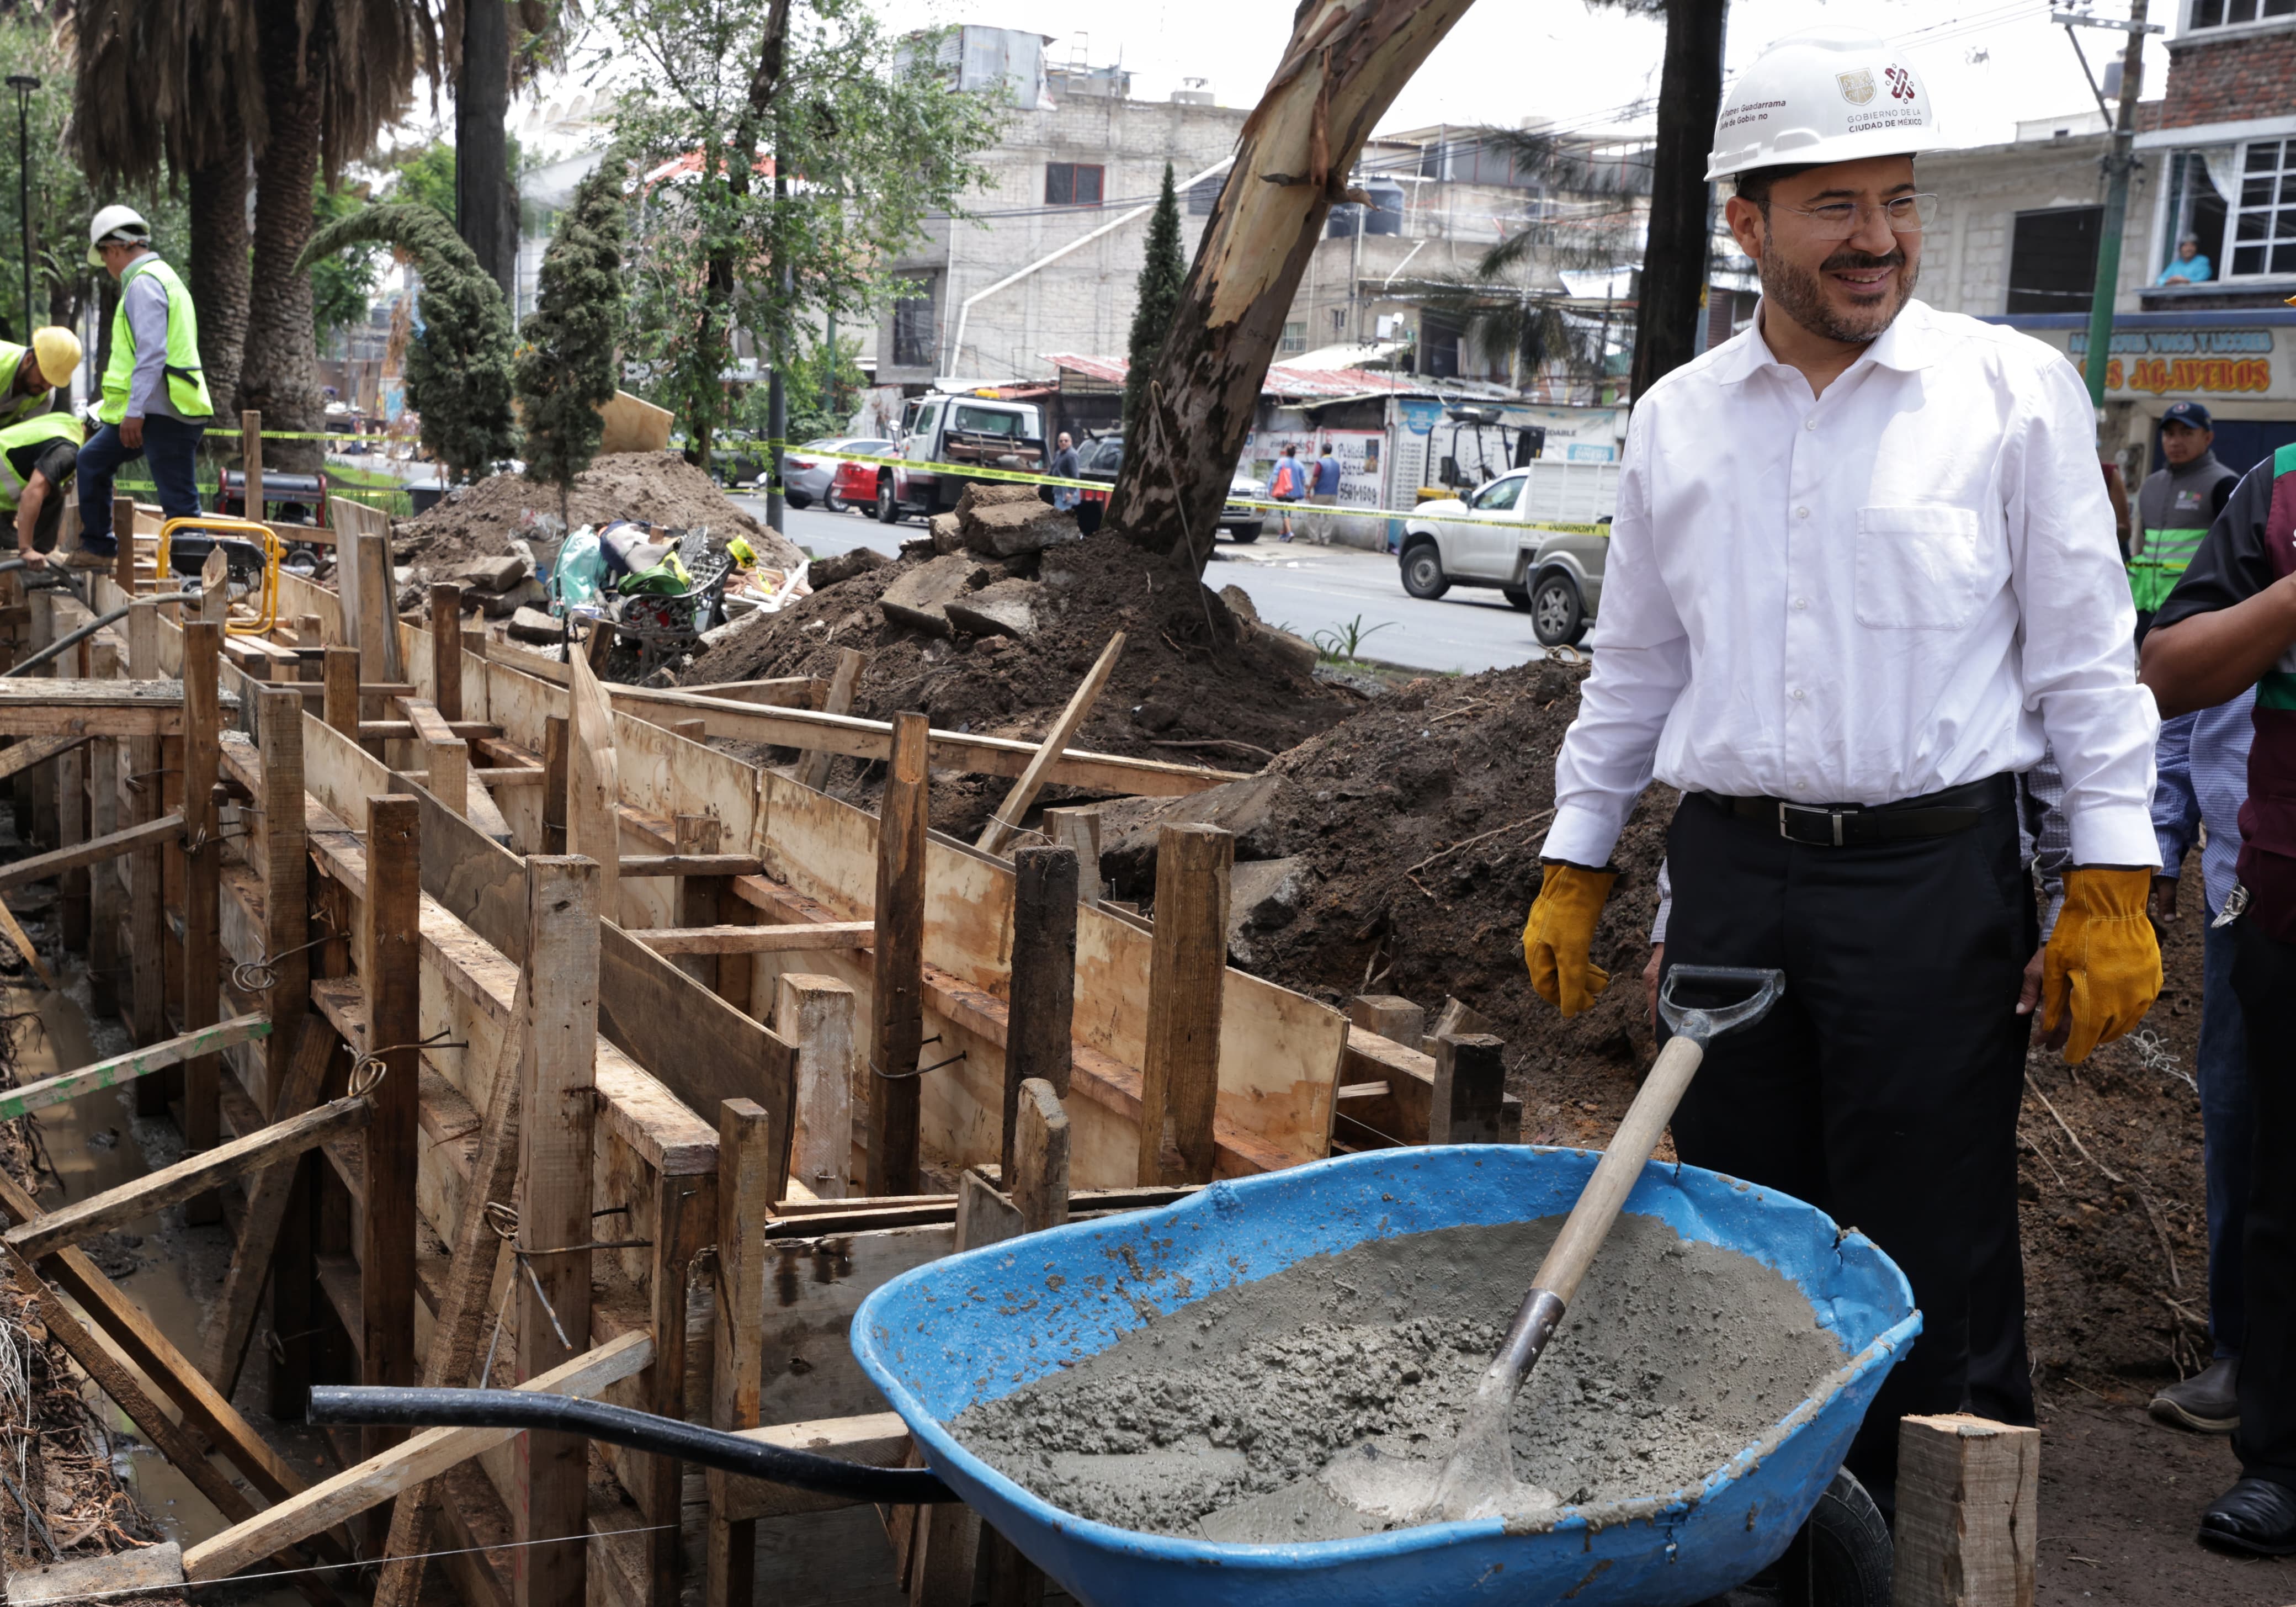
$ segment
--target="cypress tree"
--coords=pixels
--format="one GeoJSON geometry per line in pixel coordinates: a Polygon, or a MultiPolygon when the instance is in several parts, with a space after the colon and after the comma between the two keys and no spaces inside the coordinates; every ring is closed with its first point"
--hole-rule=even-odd
{"type": "Polygon", "coordinates": [[[1124,414],[1128,434],[1132,431],[1153,368],[1180,301],[1188,267],[1181,248],[1181,225],[1172,167],[1166,163],[1160,193],[1149,226],[1144,260],[1137,280],[1137,304],[1129,335],[1124,414]]]}
{"type": "Polygon", "coordinates": [[[523,343],[516,361],[516,387],[525,427],[529,477],[558,486],[565,517],[572,484],[595,456],[603,430],[600,408],[611,401],[617,388],[617,340],[623,320],[622,260],[624,222],[620,164],[609,160],[581,182],[562,216],[539,269],[537,309],[522,326],[523,343]]]}

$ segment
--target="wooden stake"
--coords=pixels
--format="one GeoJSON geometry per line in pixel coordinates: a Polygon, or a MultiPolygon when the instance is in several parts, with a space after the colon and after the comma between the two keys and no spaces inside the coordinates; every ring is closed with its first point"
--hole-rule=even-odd
{"type": "Polygon", "coordinates": [[[361,678],[359,649],[331,644],[324,651],[323,717],[328,726],[357,740],[361,719],[359,684],[361,678]]]}
{"type": "MultiPolygon", "coordinates": [[[[164,865],[162,846],[149,842],[131,857],[127,942],[132,997],[130,1028],[135,1043],[150,1045],[168,1036],[165,1021],[164,865]]],[[[126,802],[128,825],[145,824],[162,814],[161,739],[156,737],[127,738],[126,802]]],[[[128,674],[132,680],[158,678],[158,604],[143,602],[131,604],[127,620],[128,674]]],[[[165,1111],[164,1086],[149,1080],[138,1086],[136,1110],[140,1116],[165,1111]]],[[[126,533],[130,527],[120,526],[123,550],[130,545],[126,533]]]]}
{"type": "Polygon", "coordinates": [[[1900,1419],[1892,1607],[2029,1607],[2036,1593],[2040,1431],[1958,1414],[1900,1419]]]}
{"type": "Polygon", "coordinates": [[[918,1071],[922,1034],[922,940],[928,822],[927,717],[920,713],[901,713],[894,717],[893,750],[880,808],[873,921],[877,923],[873,980],[872,1077],[869,1086],[867,1188],[873,1196],[918,1193],[921,1096],[918,1071]]]}
{"type": "MultiPolygon", "coordinates": [[[[646,1408],[660,1416],[686,1419],[690,1281],[694,1261],[717,1239],[720,1221],[715,1174],[679,1175],[657,1170],[654,1175],[654,1241],[648,1272],[656,1354],[640,1386],[646,1408]]],[[[649,1537],[652,1557],[652,1603],[658,1607],[679,1602],[684,1561],[682,1464],[674,1457],[651,1457],[633,1492],[649,1522],[669,1526],[649,1537]]]]}
{"type": "MultiPolygon", "coordinates": [[[[367,1024],[366,1054],[382,1059],[387,1070],[372,1095],[375,1111],[365,1139],[365,1193],[360,1253],[363,1383],[401,1388],[415,1383],[412,1298],[415,1284],[420,1065],[420,878],[419,800],[409,795],[368,797],[363,983],[367,1024]]],[[[373,1456],[405,1437],[405,1429],[370,1425],[361,1430],[362,1455],[373,1456]]],[[[380,1541],[384,1531],[378,1521],[372,1537],[380,1541]]]]}
{"type": "MultiPolygon", "coordinates": [[[[59,756],[53,767],[56,793],[59,852],[67,852],[88,840],[88,770],[86,748],[73,748],[59,756]]],[[[83,864],[63,871],[59,880],[57,912],[61,950],[84,952],[87,945],[92,915],[92,894],[89,870],[83,864]]]]}
{"type": "Polygon", "coordinates": [[[301,696],[291,689],[261,693],[257,709],[258,741],[262,765],[263,799],[248,857],[261,869],[264,889],[264,958],[275,980],[266,996],[266,1008],[274,1030],[266,1046],[266,1085],[275,1103],[299,1050],[299,1027],[309,1004],[309,879],[302,740],[304,714],[301,696]]]}
{"type": "Polygon", "coordinates": [[[685,740],[706,745],[708,739],[707,720],[697,718],[670,722],[668,728],[674,735],[685,740]]]}
{"type": "Polygon", "coordinates": [[[260,411],[242,410],[242,447],[244,479],[242,516],[250,521],[259,521],[265,520],[264,471],[260,411]]]}
{"type": "Polygon", "coordinates": [[[386,536],[365,533],[356,537],[355,561],[358,569],[357,602],[359,631],[358,646],[359,678],[364,682],[381,682],[400,679],[396,671],[396,584],[386,536]]]}
{"type": "Polygon", "coordinates": [[[1390,995],[1366,995],[1355,997],[1343,1008],[1347,1018],[1353,1024],[1411,1050],[1421,1051],[1425,1035],[1425,1011],[1406,998],[1390,995]]]}
{"type": "MultiPolygon", "coordinates": [[[[713,1340],[712,1426],[734,1431],[760,1426],[765,1246],[750,1226],[768,1218],[778,1188],[771,1118],[753,1100],[728,1099],[720,1107],[716,1317],[713,1340]]],[[[754,1600],[755,1522],[729,1519],[729,1476],[713,1469],[707,1476],[709,1514],[705,1546],[707,1607],[748,1607],[754,1600]]]]}
{"type": "Polygon", "coordinates": [[[1492,1035],[1477,1033],[1437,1037],[1432,1045],[1435,1065],[1429,1139],[1430,1144],[1491,1144],[1507,1142],[1502,1132],[1502,1110],[1505,1089],[1504,1042],[1492,1035]]]}
{"type": "Polygon", "coordinates": [[[1009,1188],[1015,1173],[1015,1145],[1025,1079],[1042,1078],[1062,1098],[1070,1086],[1077,929],[1078,858],[1072,849],[1063,847],[1024,847],[1014,855],[1013,951],[1002,1121],[1001,1175],[1009,1188]]]}
{"type": "MultiPolygon", "coordinates": [[[[183,626],[184,735],[183,745],[184,849],[182,1024],[186,1032],[214,1024],[219,1019],[219,964],[221,843],[214,793],[220,755],[219,671],[224,627],[205,620],[183,626]]],[[[184,1133],[187,1149],[194,1152],[216,1145],[219,1136],[219,1059],[206,1055],[185,1063],[184,1133]]],[[[187,1207],[187,1220],[199,1224],[220,1220],[220,1203],[208,1195],[187,1207]]]]}
{"type": "MultiPolygon", "coordinates": [[[[677,924],[691,927],[716,924],[726,884],[719,877],[688,876],[676,879],[675,895],[677,924]]],[[[723,837],[723,824],[715,815],[679,813],[674,820],[674,852],[678,855],[715,855],[720,851],[723,837]]],[[[715,954],[685,954],[676,960],[679,968],[714,991],[717,988],[718,966],[715,954]]]]}
{"type": "Polygon", "coordinates": [[[1061,758],[1088,715],[1110,676],[1126,640],[1123,632],[1114,634],[1047,734],[1037,753],[984,829],[976,845],[986,852],[999,853],[1013,835],[1041,788],[1051,766],[1061,758]]]}
{"type": "Polygon", "coordinates": [[[569,775],[567,825],[569,854],[588,857],[599,865],[598,907],[603,917],[619,922],[619,768],[611,705],[586,661],[578,653],[570,660],[569,775]]]}
{"type": "MultiPolygon", "coordinates": [[[[98,1020],[119,1014],[121,927],[127,893],[121,865],[108,864],[97,869],[91,890],[91,931],[88,957],[92,1007],[98,1020]]],[[[116,738],[97,738],[88,745],[91,779],[90,835],[98,840],[108,837],[119,829],[119,763],[123,744],[116,738]]],[[[99,639],[91,644],[91,674],[98,679],[117,678],[119,670],[118,648],[111,642],[99,639]]]]}
{"type": "MultiPolygon", "coordinates": [[[[536,857],[527,860],[529,1015],[521,1067],[521,1206],[517,1248],[524,1252],[522,1267],[515,1268],[519,1377],[532,1379],[586,1349],[591,1336],[591,1253],[549,1253],[590,1243],[599,986],[600,899],[607,883],[601,867],[578,858],[536,857]]],[[[587,1442],[581,1435],[535,1433],[525,1436],[524,1539],[537,1542],[587,1533],[587,1442]]],[[[580,1607],[586,1598],[586,1545],[527,1545],[514,1554],[514,1598],[519,1607],[580,1607]]]]}
{"type": "MultiPolygon", "coordinates": [[[[822,707],[822,712],[844,716],[851,713],[859,678],[869,662],[868,655],[855,648],[841,648],[822,707]]],[[[826,750],[810,750],[798,767],[797,778],[805,785],[816,791],[825,790],[835,754],[826,750]]]]}
{"type": "Polygon", "coordinates": [[[775,1033],[798,1049],[794,1127],[791,1176],[821,1199],[843,1199],[851,1193],[850,1165],[853,1145],[851,1095],[856,1045],[857,996],[852,988],[836,978],[806,973],[783,973],[778,979],[773,1021],[775,1033]]]}
{"type": "Polygon", "coordinates": [[[1234,839],[1227,832],[1207,826],[1166,824],[1160,830],[1139,1132],[1138,1181],[1143,1184],[1210,1183],[1216,1161],[1214,1136],[1234,839]]]}
{"type": "Polygon", "coordinates": [[[437,582],[431,586],[429,597],[432,676],[431,701],[445,719],[451,721],[463,718],[461,632],[463,587],[452,582],[437,582]]]}
{"type": "Polygon", "coordinates": [[[1042,813],[1042,830],[1051,843],[1070,848],[1078,857],[1078,897],[1085,905],[1099,908],[1106,890],[1101,873],[1101,817],[1098,807],[1046,809],[1042,813]]]}
{"type": "Polygon", "coordinates": [[[113,579],[122,593],[131,598],[137,590],[135,563],[135,506],[132,497],[119,496],[113,499],[113,529],[116,545],[113,579]]]}
{"type": "Polygon", "coordinates": [[[545,717],[543,752],[542,848],[545,854],[566,853],[570,735],[570,721],[566,716],[552,715],[545,717]]]}
{"type": "MultiPolygon", "coordinates": [[[[1005,1174],[1024,1234],[1064,1225],[1068,1219],[1071,1131],[1058,1093],[1048,1080],[1033,1077],[1021,1083],[1013,1166],[1005,1174]]],[[[992,1529],[982,1535],[988,1607],[1037,1607],[1044,1598],[1045,1577],[1012,1543],[992,1529]]]]}

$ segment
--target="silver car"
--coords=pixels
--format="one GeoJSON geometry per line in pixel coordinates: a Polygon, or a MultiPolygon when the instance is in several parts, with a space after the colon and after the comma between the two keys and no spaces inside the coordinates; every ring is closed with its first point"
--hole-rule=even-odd
{"type": "Polygon", "coordinates": [[[1524,566],[1524,582],[1535,636],[1542,646],[1573,644],[1598,614],[1609,535],[1606,520],[1599,534],[1578,530],[1549,532],[1531,551],[1524,566]]]}
{"type": "Polygon", "coordinates": [[[791,507],[802,510],[819,501],[826,512],[841,512],[844,505],[837,493],[836,478],[842,461],[838,453],[870,455],[890,455],[894,443],[873,438],[822,438],[786,450],[783,455],[783,496],[791,507]]]}

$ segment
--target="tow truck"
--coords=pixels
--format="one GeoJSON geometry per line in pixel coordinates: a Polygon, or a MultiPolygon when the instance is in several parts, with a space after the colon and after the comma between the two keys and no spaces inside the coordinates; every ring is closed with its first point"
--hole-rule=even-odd
{"type": "Polygon", "coordinates": [[[1006,401],[983,390],[960,393],[935,393],[911,398],[905,404],[894,455],[907,461],[898,465],[881,465],[877,473],[875,511],[878,521],[890,526],[908,516],[927,517],[953,508],[965,486],[992,477],[966,473],[971,469],[1041,473],[1047,460],[1041,408],[1033,404],[1006,401]]]}

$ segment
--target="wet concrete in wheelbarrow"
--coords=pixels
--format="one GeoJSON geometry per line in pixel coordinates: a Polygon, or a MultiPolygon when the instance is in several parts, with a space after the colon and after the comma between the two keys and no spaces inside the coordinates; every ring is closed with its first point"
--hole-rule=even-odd
{"type": "MultiPolygon", "coordinates": [[[[955,1417],[950,1429],[973,1453],[1062,1510],[1129,1529],[1250,1544],[1329,1539],[1396,1527],[1338,1497],[1373,1462],[1431,1471],[1447,1455],[1463,1409],[1562,1218],[1460,1228],[1375,1241],[1304,1260],[1267,1279],[1221,1291],[1154,1320],[1107,1349],[955,1417]]],[[[1651,1498],[1695,1486],[1807,1398],[1847,1357],[1798,1289],[1776,1271],[1734,1251],[1679,1238],[1660,1218],[1631,1214],[1615,1226],[1568,1317],[1517,1399],[1511,1439],[1516,1479],[1535,1488],[1516,1509],[1539,1505],[1541,1488],[1571,1506],[1651,1498]]]]}

